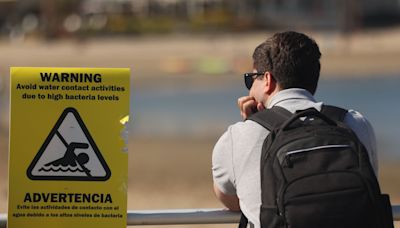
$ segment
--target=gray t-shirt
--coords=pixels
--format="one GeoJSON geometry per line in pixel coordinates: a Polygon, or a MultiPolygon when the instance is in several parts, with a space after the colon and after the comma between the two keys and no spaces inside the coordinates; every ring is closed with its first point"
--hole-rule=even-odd
{"type": "MultiPolygon", "coordinates": [[[[260,227],[259,216],[260,212],[261,200],[260,171],[260,161],[262,144],[269,133],[270,132],[254,121],[247,120],[231,125],[228,129],[220,138],[214,147],[212,159],[212,167],[214,183],[218,186],[219,190],[226,194],[232,195],[236,194],[239,199],[241,209],[248,219],[251,226],[256,228],[260,227]]],[[[308,109],[312,107],[321,110],[322,102],[316,102],[312,95],[308,91],[301,89],[287,89],[279,92],[273,96],[267,108],[270,108],[276,105],[284,108],[293,113],[298,110],[308,109]]],[[[378,165],[376,149],[376,139],[372,128],[370,124],[360,113],[353,110],[349,110],[343,122],[353,130],[364,145],[368,151],[371,163],[376,174],[378,170],[378,165]]]]}

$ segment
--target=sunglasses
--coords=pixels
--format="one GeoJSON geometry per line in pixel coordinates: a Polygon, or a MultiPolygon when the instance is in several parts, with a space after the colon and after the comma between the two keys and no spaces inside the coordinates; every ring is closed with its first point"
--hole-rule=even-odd
{"type": "Polygon", "coordinates": [[[258,73],[244,73],[244,81],[246,86],[248,90],[250,90],[252,86],[254,81],[256,78],[265,74],[265,72],[260,72],[258,73]]]}

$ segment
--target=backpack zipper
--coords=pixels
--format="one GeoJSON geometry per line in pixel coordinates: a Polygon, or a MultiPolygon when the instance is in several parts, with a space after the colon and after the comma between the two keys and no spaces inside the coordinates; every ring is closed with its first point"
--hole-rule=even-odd
{"type": "Polygon", "coordinates": [[[291,167],[290,155],[299,154],[314,151],[323,149],[342,148],[348,148],[352,147],[350,145],[342,144],[332,144],[334,145],[329,145],[319,146],[308,148],[296,150],[289,151],[285,153],[281,153],[281,156],[277,156],[279,157],[280,164],[282,164],[284,161],[288,167],[291,167]]]}
{"type": "Polygon", "coordinates": [[[286,156],[293,154],[308,152],[310,151],[323,149],[336,148],[347,148],[351,146],[349,145],[341,144],[343,145],[338,144],[340,145],[327,145],[314,147],[303,149],[295,150],[287,152],[286,151],[286,156]]]}

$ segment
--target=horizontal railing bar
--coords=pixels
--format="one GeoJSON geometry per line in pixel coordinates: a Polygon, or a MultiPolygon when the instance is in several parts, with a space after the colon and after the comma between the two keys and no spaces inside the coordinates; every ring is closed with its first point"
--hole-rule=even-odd
{"type": "Polygon", "coordinates": [[[168,225],[191,224],[219,224],[234,223],[238,223],[240,219],[240,213],[222,209],[184,209],[174,210],[171,209],[167,210],[155,210],[133,211],[132,210],[128,211],[128,215],[127,222],[128,225],[168,225]]]}
{"type": "MultiPolygon", "coordinates": [[[[238,223],[240,219],[240,212],[233,212],[223,209],[169,209],[167,210],[128,210],[127,217],[127,226],[146,225],[170,225],[193,224],[221,224],[238,223]]],[[[393,205],[392,208],[394,221],[400,221],[400,205],[393,205]]],[[[0,214],[0,228],[6,228],[7,218],[7,214],[0,214]]]]}

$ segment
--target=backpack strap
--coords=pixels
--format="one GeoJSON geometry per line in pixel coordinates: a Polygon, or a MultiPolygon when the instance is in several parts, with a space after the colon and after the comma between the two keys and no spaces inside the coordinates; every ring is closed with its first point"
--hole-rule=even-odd
{"type": "Polygon", "coordinates": [[[243,213],[244,212],[241,212],[241,216],[238,228],[246,228],[248,223],[248,219],[247,218],[243,213]]]}
{"type": "MultiPolygon", "coordinates": [[[[281,125],[293,115],[292,113],[285,109],[279,106],[275,106],[270,109],[266,109],[260,112],[255,113],[246,119],[252,120],[258,123],[270,131],[275,128],[279,127],[281,125]]],[[[328,105],[323,105],[321,109],[321,113],[327,116],[331,119],[336,121],[343,122],[348,110],[339,107],[328,105]]]]}
{"type": "Polygon", "coordinates": [[[274,106],[270,109],[266,109],[262,111],[256,113],[250,116],[247,120],[252,120],[258,123],[270,131],[280,126],[293,115],[292,113],[285,109],[281,107],[277,106],[274,106]]]}
{"type": "MultiPolygon", "coordinates": [[[[280,126],[292,116],[293,114],[287,110],[281,107],[277,106],[274,106],[270,109],[266,109],[262,111],[255,113],[248,118],[247,119],[247,120],[251,120],[257,122],[268,130],[271,131],[276,128],[280,126]]],[[[246,216],[245,216],[242,211],[240,221],[238,228],[246,228],[248,223],[248,220],[246,216]]]]}
{"type": "Polygon", "coordinates": [[[336,121],[343,122],[346,115],[348,111],[348,110],[339,107],[328,105],[323,105],[321,109],[321,113],[327,116],[331,119],[336,121]]]}

